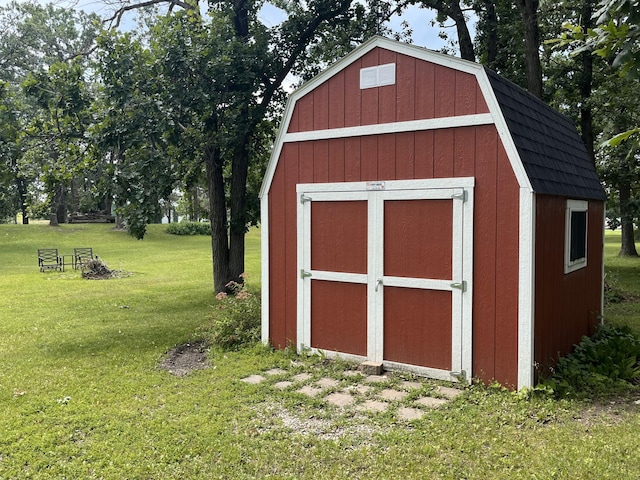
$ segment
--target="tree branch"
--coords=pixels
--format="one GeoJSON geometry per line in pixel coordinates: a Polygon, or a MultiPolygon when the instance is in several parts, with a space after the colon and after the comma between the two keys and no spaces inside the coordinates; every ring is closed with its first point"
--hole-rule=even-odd
{"type": "Polygon", "coordinates": [[[187,10],[193,10],[197,7],[181,0],[148,0],[146,1],[122,6],[109,18],[103,20],[103,24],[108,24],[109,28],[117,28],[120,24],[122,18],[125,13],[129,11],[165,3],[169,3],[169,8],[173,10],[173,7],[178,6],[187,10]]]}

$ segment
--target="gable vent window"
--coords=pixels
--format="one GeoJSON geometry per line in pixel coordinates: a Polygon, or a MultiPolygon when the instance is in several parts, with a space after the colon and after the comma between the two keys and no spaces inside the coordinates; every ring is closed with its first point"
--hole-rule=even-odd
{"type": "Polygon", "coordinates": [[[396,63],[386,64],[372,67],[362,68],[360,71],[360,89],[372,88],[389,85],[392,85],[396,83],[396,63]]]}
{"type": "Polygon", "coordinates": [[[587,265],[587,223],[588,202],[584,201],[571,200],[567,200],[565,223],[565,273],[569,273],[584,267],[587,265]]]}

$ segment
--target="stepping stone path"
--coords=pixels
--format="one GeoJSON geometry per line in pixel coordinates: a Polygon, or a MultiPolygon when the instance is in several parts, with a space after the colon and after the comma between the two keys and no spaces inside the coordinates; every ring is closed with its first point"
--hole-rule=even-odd
{"type": "Polygon", "coordinates": [[[245,383],[254,385],[263,383],[277,390],[285,390],[321,400],[342,410],[357,411],[375,414],[385,412],[392,407],[397,409],[397,419],[401,421],[415,421],[427,415],[429,410],[442,406],[463,393],[461,389],[443,386],[434,386],[428,394],[419,395],[419,392],[431,384],[425,382],[401,380],[399,382],[386,375],[365,375],[356,370],[347,370],[332,377],[326,376],[318,379],[308,372],[291,375],[289,371],[277,367],[258,374],[254,374],[240,380],[245,383]]]}

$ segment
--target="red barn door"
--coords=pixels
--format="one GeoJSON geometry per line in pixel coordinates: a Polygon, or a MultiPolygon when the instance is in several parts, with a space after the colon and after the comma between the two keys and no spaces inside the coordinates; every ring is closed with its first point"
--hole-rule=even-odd
{"type": "Polygon", "coordinates": [[[298,232],[299,297],[298,302],[298,349],[309,348],[354,358],[381,361],[392,367],[410,369],[429,376],[450,380],[452,375],[464,374],[471,379],[471,312],[473,179],[424,180],[299,185],[298,232]]]}

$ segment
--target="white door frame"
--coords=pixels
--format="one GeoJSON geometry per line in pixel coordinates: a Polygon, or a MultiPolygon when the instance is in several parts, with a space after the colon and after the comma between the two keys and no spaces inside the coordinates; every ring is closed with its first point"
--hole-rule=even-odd
{"type": "MultiPolygon", "coordinates": [[[[472,304],[473,282],[473,191],[475,182],[473,177],[439,179],[305,184],[297,184],[298,207],[297,211],[298,247],[297,350],[311,349],[311,279],[367,284],[367,359],[384,363],[387,368],[407,370],[437,379],[472,381],[472,304]],[[414,199],[453,199],[452,266],[452,280],[435,280],[384,276],[383,266],[384,250],[384,200],[410,200],[414,199]],[[425,288],[452,292],[452,319],[459,319],[452,322],[452,348],[451,371],[384,361],[383,356],[383,324],[384,294],[378,290],[386,286],[425,288]],[[311,201],[368,201],[368,253],[366,274],[331,272],[311,270],[311,201]]],[[[324,352],[325,356],[339,356],[361,362],[363,357],[335,352],[324,352]]]]}

